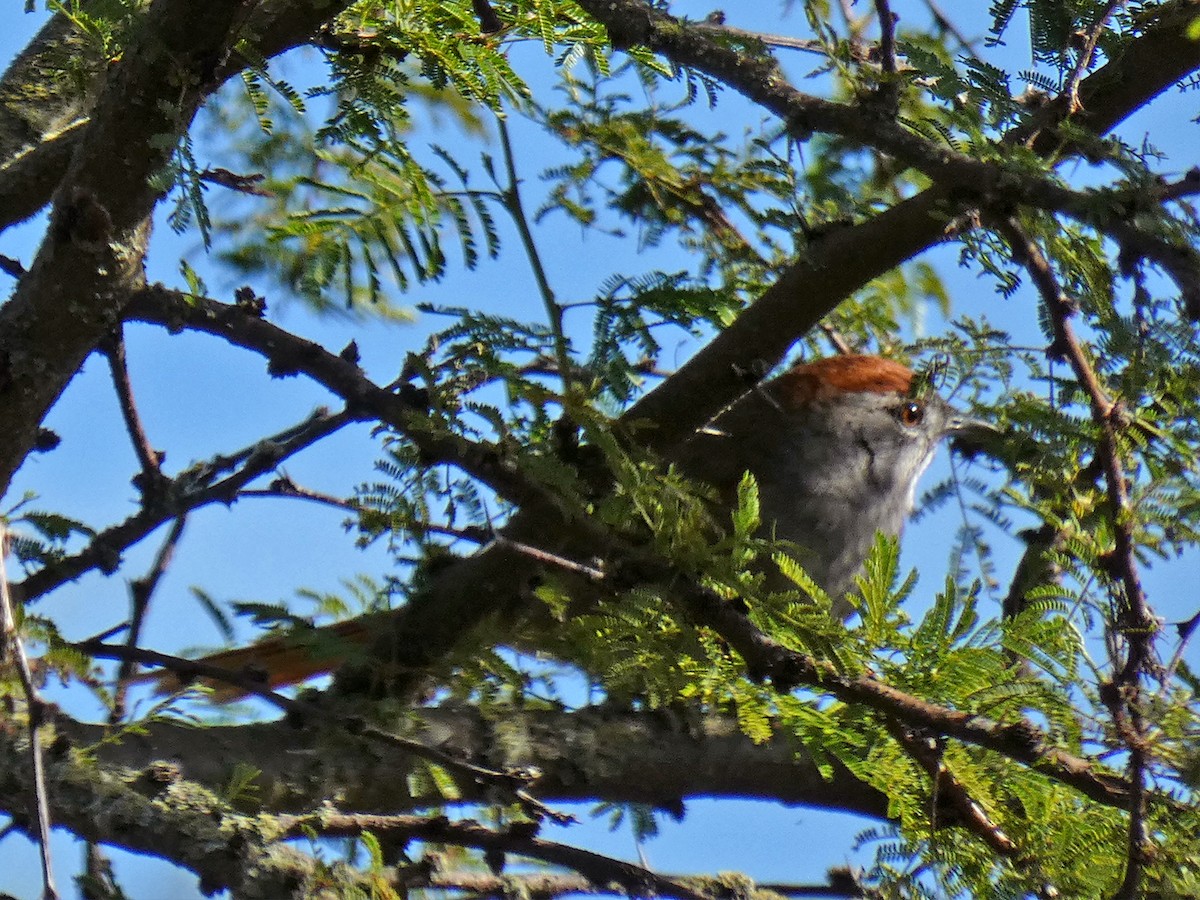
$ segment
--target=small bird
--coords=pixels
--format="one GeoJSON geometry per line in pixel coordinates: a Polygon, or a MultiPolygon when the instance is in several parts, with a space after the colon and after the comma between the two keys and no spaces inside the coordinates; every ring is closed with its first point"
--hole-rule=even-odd
{"type": "MultiPolygon", "coordinates": [[[[870,355],[843,355],[801,364],[751,390],[670,455],[685,474],[713,485],[724,502],[732,504],[737,486],[747,470],[755,476],[759,490],[762,534],[792,542],[800,565],[834,600],[834,615],[847,617],[854,608],[845,598],[878,532],[898,537],[913,505],[917,481],[931,461],[939,443],[949,436],[995,430],[985,423],[964,416],[930,390],[920,391],[913,372],[898,362],[870,355]]],[[[318,628],[306,635],[271,637],[259,643],[205,657],[201,663],[253,675],[270,688],[293,683],[338,669],[337,642],[361,646],[387,632],[389,612],[318,628]]],[[[767,574],[772,587],[787,587],[778,571],[767,574]]],[[[163,677],[160,687],[178,682],[163,677]]],[[[498,552],[494,544],[478,552],[498,552]]]]}
{"type": "MultiPolygon", "coordinates": [[[[962,415],[931,390],[915,391],[914,372],[897,362],[877,356],[843,355],[800,364],[748,393],[685,444],[676,461],[685,473],[714,485],[730,505],[744,471],[752,472],[758,484],[763,534],[794,543],[796,559],[834,601],[834,613],[845,618],[853,609],[844,598],[879,532],[898,538],[913,507],[917,481],[933,459],[938,444],[947,437],[995,431],[989,424],[962,415]]],[[[772,576],[767,583],[780,590],[790,584],[772,576]]]]}

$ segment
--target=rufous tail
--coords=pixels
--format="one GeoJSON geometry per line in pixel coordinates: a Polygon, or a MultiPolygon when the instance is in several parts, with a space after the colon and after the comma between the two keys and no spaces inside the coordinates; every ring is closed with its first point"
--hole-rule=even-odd
{"type": "Polygon", "coordinates": [[[158,693],[164,694],[179,690],[191,683],[199,683],[211,688],[216,699],[226,702],[252,694],[246,683],[254,683],[271,690],[296,684],[334,671],[371,642],[378,633],[378,616],[366,616],[317,628],[300,629],[270,637],[249,645],[208,655],[195,661],[203,666],[223,669],[231,675],[231,681],[200,675],[190,679],[186,673],[164,670],[147,674],[144,679],[154,684],[158,693]]]}

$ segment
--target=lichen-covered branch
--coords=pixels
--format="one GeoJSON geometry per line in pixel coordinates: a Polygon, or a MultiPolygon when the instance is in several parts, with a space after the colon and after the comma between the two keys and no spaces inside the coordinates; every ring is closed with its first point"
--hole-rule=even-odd
{"type": "MultiPolygon", "coordinates": [[[[850,810],[871,818],[886,818],[887,799],[837,765],[826,780],[799,747],[783,734],[764,744],[754,744],[730,717],[715,715],[676,718],[656,712],[634,712],[611,708],[585,708],[575,712],[548,710],[509,710],[500,722],[468,707],[439,707],[374,721],[394,734],[501,771],[536,768],[536,795],[547,803],[603,799],[681,812],[689,799],[700,797],[738,797],[850,810]]],[[[340,797],[345,808],[366,812],[400,812],[441,805],[447,798],[436,794],[411,794],[406,779],[397,775],[416,766],[412,754],[342,728],[325,728],[318,717],[306,716],[298,723],[289,720],[197,729],[190,722],[151,721],[116,742],[99,743],[108,728],[63,720],[57,730],[78,746],[95,746],[101,764],[140,770],[158,759],[178,759],[189,778],[216,791],[224,787],[237,766],[251,759],[259,773],[254,783],[263,811],[299,813],[314,807],[327,797],[340,797]],[[263,748],[288,747],[289,753],[262,753],[263,748]]],[[[464,778],[459,788],[462,803],[483,802],[488,798],[488,786],[464,778]]],[[[342,715],[354,712],[342,699],[335,708],[342,715]]]]}

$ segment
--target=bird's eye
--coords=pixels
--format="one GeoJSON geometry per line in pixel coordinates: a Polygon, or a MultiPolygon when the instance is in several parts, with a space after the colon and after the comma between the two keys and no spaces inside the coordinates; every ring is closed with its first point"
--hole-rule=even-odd
{"type": "Polygon", "coordinates": [[[899,421],[904,425],[908,427],[914,427],[918,425],[923,421],[925,414],[925,407],[923,403],[910,400],[901,405],[898,409],[897,414],[899,421]]]}

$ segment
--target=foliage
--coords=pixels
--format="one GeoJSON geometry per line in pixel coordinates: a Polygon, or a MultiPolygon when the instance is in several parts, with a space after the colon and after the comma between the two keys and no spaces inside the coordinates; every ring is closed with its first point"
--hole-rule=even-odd
{"type": "MultiPolygon", "coordinates": [[[[343,500],[300,488],[280,468],[283,459],[327,435],[312,422],[168,476],[125,410],[140,469],[137,514],[107,531],[23,502],[5,515],[27,602],[92,568],[117,571],[122,553],[158,524],[257,492],[337,505],[361,547],[383,546],[393,567],[379,576],[344,580],[339,591],[303,590],[291,601],[227,600],[193,587],[198,604],[228,638],[241,618],[268,632],[263,655],[306,646],[314,658],[350,660],[333,703],[308,709],[272,697],[291,716],[326,715],[348,749],[364,733],[412,731],[469,708],[500,760],[464,760],[436,743],[398,737],[406,811],[421,822],[369,818],[347,825],[335,808],[345,797],[281,797],[261,785],[270,766],[240,759],[225,772],[218,799],[233,816],[262,817],[255,836],[313,839],[303,875],[350,897],[433,889],[445,860],[501,877],[507,853],[572,864],[535,843],[537,778],[509,764],[537,742],[505,724],[526,713],[568,716],[582,709],[736,725],[755,753],[783,742],[831,782],[847,774],[879,796],[884,821],[863,831],[858,846],[874,860],[858,878],[874,897],[1191,896],[1200,882],[1196,669],[1183,654],[1197,619],[1167,627],[1142,597],[1145,569],[1176,566],[1200,545],[1199,177],[1149,144],[1095,132],[1087,104],[1101,107],[1104,64],[1118,65],[1178,4],[993,2],[986,42],[960,44],[952,28],[924,27],[916,5],[905,6],[897,40],[877,40],[884,3],[846,9],[840,21],[823,1],[795,4],[802,40],[671,18],[669,3],[635,3],[638,16],[604,24],[601,5],[570,0],[349,3],[310,37],[320,68],[289,69],[263,57],[249,28],[227,47],[241,73],[209,98],[201,128],[153,137],[175,152],[149,182],[174,210],[170,227],[198,235],[225,272],[250,283],[218,314],[206,305],[204,281],[183,261],[183,303],[167,327],[201,329],[267,355],[271,376],[306,373],[346,402],[340,423],[369,421],[379,445],[375,474],[343,500]],[[649,448],[669,422],[637,419],[637,404],[683,365],[676,348],[734,335],[747,391],[772,367],[774,335],[737,331],[794,272],[811,265],[804,288],[839,292],[813,329],[795,331],[800,356],[853,350],[911,362],[939,393],[998,426],[975,457],[924,490],[917,519],[958,507],[962,524],[944,541],[948,565],[939,578],[903,563],[898,541],[879,535],[850,596],[855,615],[836,619],[831,598],[764,528],[759,484],[747,473],[731,499],[693,481],[649,448]],[[424,327],[376,384],[359,367],[357,344],[338,353],[256,327],[274,326],[255,291],[365,323],[421,315],[424,327]],[[569,227],[601,258],[615,245],[633,249],[560,285],[547,261],[547,234],[569,227]],[[527,282],[482,301],[458,287],[464,272],[512,266],[527,282]],[[453,574],[506,549],[517,584],[455,584],[453,574]],[[959,266],[991,290],[965,296],[949,287],[945,257],[909,258],[935,241],[952,242],[959,266]],[[472,803],[494,838],[463,837],[442,809],[472,803]],[[396,658],[382,659],[369,623],[402,621],[396,658]],[[351,839],[358,866],[329,863],[316,839],[351,839]],[[1025,72],[991,51],[1017,40],[1028,17],[1025,72]],[[911,254],[886,222],[937,231],[911,254]],[[839,245],[888,264],[825,264],[839,245]],[[428,142],[428,121],[439,116],[453,136],[428,142]],[[798,46],[816,67],[802,70],[783,55],[798,46]],[[431,851],[420,864],[404,855],[410,842],[431,851]],[[1063,162],[1082,156],[1093,166],[1083,175],[1063,162]],[[927,201],[922,221],[897,213],[927,201]]],[[[104,746],[172,720],[158,705],[144,721],[127,719],[128,667],[112,686],[95,661],[122,655],[102,639],[73,643],[54,614],[20,609],[22,639],[42,649],[41,670],[88,689],[120,729],[104,746]]],[[[117,60],[140,32],[134,3],[61,4],[59,8],[103,58],[117,60]]],[[[656,834],[655,791],[588,797],[615,828],[630,823],[639,842],[656,834]]],[[[133,581],[123,632],[135,650],[153,591],[171,553],[153,575],[133,581]]],[[[0,691],[23,725],[40,722],[41,708],[6,662],[0,691]]],[[[96,337],[120,384],[119,333],[96,337]]],[[[114,318],[157,320],[133,300],[114,318]]],[[[27,365],[1,334],[5,365],[27,365]]],[[[522,893],[519,879],[477,893],[522,893]]]]}

